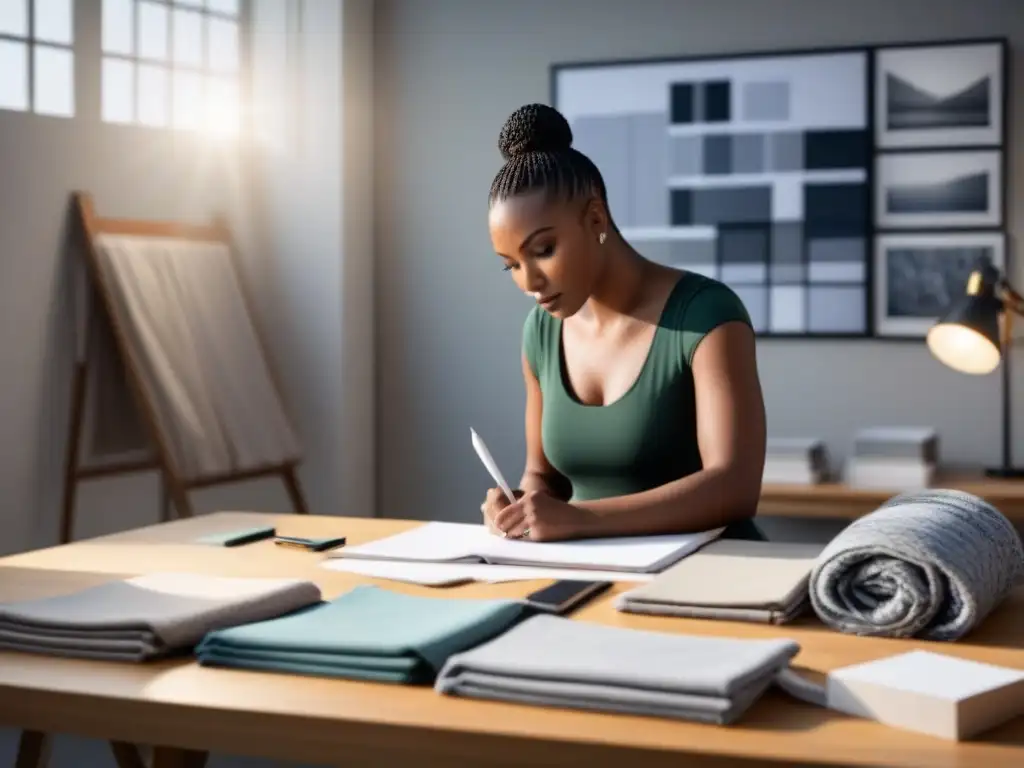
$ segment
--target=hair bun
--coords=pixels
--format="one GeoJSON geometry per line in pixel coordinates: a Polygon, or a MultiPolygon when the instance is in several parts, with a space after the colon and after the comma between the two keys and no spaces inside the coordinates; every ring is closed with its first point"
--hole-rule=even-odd
{"type": "Polygon", "coordinates": [[[530,152],[554,152],[568,150],[572,144],[573,136],[569,123],[557,109],[543,104],[528,104],[519,108],[508,117],[501,130],[497,146],[505,160],[530,152]]]}

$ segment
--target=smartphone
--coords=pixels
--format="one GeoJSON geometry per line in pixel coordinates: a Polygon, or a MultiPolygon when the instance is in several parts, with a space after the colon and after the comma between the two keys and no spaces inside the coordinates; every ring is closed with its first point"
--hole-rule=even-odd
{"type": "Polygon", "coordinates": [[[559,615],[567,613],[608,589],[613,582],[607,581],[592,581],[561,580],[534,592],[525,598],[525,602],[532,607],[545,612],[559,615]]]}
{"type": "Polygon", "coordinates": [[[303,549],[315,552],[320,552],[342,546],[346,543],[346,537],[316,538],[309,538],[277,535],[274,539],[275,544],[282,546],[303,549]]]}

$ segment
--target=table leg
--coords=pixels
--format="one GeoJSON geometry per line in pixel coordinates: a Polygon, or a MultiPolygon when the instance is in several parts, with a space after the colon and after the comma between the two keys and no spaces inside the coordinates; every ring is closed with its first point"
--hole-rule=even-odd
{"type": "Polygon", "coordinates": [[[152,768],[205,768],[208,758],[208,752],[178,749],[167,747],[154,747],[152,768]]]}
{"type": "Polygon", "coordinates": [[[147,768],[147,761],[143,758],[141,750],[133,744],[125,742],[115,741],[111,741],[110,746],[116,763],[119,768],[147,768]]]}
{"type": "Polygon", "coordinates": [[[15,768],[46,768],[49,762],[51,743],[49,736],[44,732],[26,730],[21,732],[18,751],[15,763],[15,768]]]}

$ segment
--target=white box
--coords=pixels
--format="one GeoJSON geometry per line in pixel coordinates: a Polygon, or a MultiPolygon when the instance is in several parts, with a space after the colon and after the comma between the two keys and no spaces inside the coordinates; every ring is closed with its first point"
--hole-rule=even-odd
{"type": "Polygon", "coordinates": [[[925,651],[912,651],[884,659],[841,668],[828,674],[826,686],[827,706],[831,709],[896,727],[953,740],[968,739],[1024,713],[1024,671],[977,662],[925,651]]]}

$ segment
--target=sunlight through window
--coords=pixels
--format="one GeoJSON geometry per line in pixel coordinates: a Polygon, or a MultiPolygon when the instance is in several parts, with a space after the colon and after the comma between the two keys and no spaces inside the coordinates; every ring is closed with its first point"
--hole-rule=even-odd
{"type": "Polygon", "coordinates": [[[239,78],[241,66],[240,23],[241,4],[238,0],[103,0],[103,119],[107,122],[204,132],[218,136],[237,135],[241,121],[241,101],[239,97],[239,78]]]}

